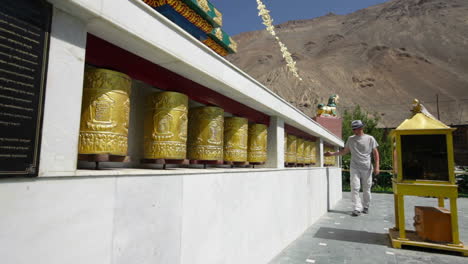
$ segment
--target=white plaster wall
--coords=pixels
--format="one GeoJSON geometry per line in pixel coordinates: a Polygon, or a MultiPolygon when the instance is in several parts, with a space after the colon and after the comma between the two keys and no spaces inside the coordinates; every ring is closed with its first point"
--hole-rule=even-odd
{"type": "Polygon", "coordinates": [[[328,207],[327,203],[328,199],[328,195],[327,190],[328,184],[326,168],[316,168],[320,172],[312,174],[308,176],[308,181],[309,191],[308,195],[310,203],[308,204],[309,216],[309,225],[311,225],[320,218],[323,213],[327,212],[328,207]]]}
{"type": "MultiPolygon", "coordinates": [[[[1,263],[12,264],[46,263],[51,264],[105,264],[150,263],[191,264],[267,263],[327,211],[327,168],[298,168],[278,170],[234,170],[227,172],[208,171],[168,175],[151,175],[129,176],[76,177],[25,179],[6,179],[0,181],[0,249],[1,263]]],[[[328,181],[337,181],[339,169],[333,169],[328,181]]],[[[340,192],[331,194],[332,200],[341,195],[341,189],[331,188],[340,192]]]]}
{"type": "Polygon", "coordinates": [[[293,169],[244,174],[238,173],[203,175],[194,175],[185,177],[183,185],[184,191],[184,213],[182,233],[182,264],[237,263],[266,263],[301,234],[316,220],[327,211],[327,184],[326,169],[293,169]]]}
{"type": "Polygon", "coordinates": [[[76,180],[65,179],[15,180],[0,180],[0,263],[5,264],[83,264],[100,264],[111,263],[111,248],[113,220],[115,179],[111,178],[84,178],[76,180]]]}
{"type": "Polygon", "coordinates": [[[114,220],[113,227],[113,259],[112,264],[126,264],[180,263],[181,223],[183,214],[182,201],[182,176],[169,176],[161,177],[147,176],[145,177],[120,177],[116,179],[114,220]]]}
{"type": "Polygon", "coordinates": [[[78,140],[83,84],[84,67],[86,40],[86,25],[82,21],[59,10],[54,8],[50,42],[50,46],[48,70],[46,87],[41,149],[39,171],[39,176],[45,176],[60,175],[66,172],[74,172],[76,169],[78,149],[78,140]]]}
{"type": "Polygon", "coordinates": [[[342,199],[342,172],[341,168],[334,167],[330,167],[329,169],[328,167],[329,188],[329,207],[330,209],[335,207],[338,202],[342,199]]]}

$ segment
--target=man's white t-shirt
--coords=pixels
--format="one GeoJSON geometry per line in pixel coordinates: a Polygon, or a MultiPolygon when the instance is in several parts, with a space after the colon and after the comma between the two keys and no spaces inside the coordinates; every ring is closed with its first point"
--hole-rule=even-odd
{"type": "Polygon", "coordinates": [[[346,143],[345,147],[349,148],[351,153],[351,162],[350,167],[354,169],[358,169],[367,170],[372,168],[371,158],[371,154],[373,149],[379,146],[374,137],[370,135],[365,134],[360,136],[353,135],[349,137],[346,143]]]}

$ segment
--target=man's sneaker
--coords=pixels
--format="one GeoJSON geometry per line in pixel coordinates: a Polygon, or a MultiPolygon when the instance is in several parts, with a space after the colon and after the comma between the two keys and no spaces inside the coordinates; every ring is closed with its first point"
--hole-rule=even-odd
{"type": "Polygon", "coordinates": [[[367,214],[369,213],[369,209],[368,208],[364,208],[362,212],[362,213],[367,214]]]}
{"type": "Polygon", "coordinates": [[[358,216],[362,213],[358,210],[355,210],[350,214],[353,216],[358,216]]]}

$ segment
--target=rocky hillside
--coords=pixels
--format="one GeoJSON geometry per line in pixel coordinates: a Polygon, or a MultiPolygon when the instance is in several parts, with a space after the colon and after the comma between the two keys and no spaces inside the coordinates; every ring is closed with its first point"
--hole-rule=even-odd
{"type": "Polygon", "coordinates": [[[317,103],[325,103],[331,94],[339,94],[341,98],[338,106],[340,113],[357,105],[382,117],[381,126],[394,127],[407,118],[413,98],[417,98],[427,107],[430,112],[437,116],[436,99],[438,95],[440,120],[448,124],[468,124],[468,0],[392,0],[385,3],[367,8],[348,15],[336,15],[332,14],[309,20],[292,21],[276,26],[278,34],[295,58],[300,74],[304,81],[300,82],[288,72],[274,39],[265,31],[245,32],[234,37],[240,47],[238,53],[227,57],[230,61],[309,115],[314,115],[317,103]]]}

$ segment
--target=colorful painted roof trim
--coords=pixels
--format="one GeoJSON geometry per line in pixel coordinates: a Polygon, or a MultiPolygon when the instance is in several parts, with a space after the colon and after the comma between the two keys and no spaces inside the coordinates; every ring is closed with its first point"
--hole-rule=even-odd
{"type": "Polygon", "coordinates": [[[209,36],[206,40],[202,41],[204,44],[223,57],[228,55],[229,53],[229,52],[215,41],[211,38],[209,36]]]}
{"type": "MultiPolygon", "coordinates": [[[[141,0],[158,11],[162,8],[166,6],[170,6],[173,10],[181,15],[186,18],[189,22],[193,24],[204,32],[209,34],[213,29],[213,25],[211,24],[181,0],[141,0]]],[[[162,14],[167,16],[164,13],[162,14]]],[[[172,21],[175,22],[177,21],[172,21]]]]}
{"type": "Polygon", "coordinates": [[[214,28],[211,33],[208,34],[211,38],[224,48],[230,53],[236,53],[237,51],[237,43],[226,33],[220,28],[214,28]]]}
{"type": "Polygon", "coordinates": [[[207,0],[181,0],[190,7],[200,15],[206,20],[214,27],[221,27],[222,25],[222,14],[207,0]]]}

